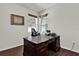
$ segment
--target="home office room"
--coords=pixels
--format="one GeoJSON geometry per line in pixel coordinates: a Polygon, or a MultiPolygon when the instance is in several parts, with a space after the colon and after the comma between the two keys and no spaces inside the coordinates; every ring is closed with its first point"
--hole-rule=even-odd
{"type": "Polygon", "coordinates": [[[79,56],[79,25],[78,27],[79,23],[79,3],[0,3],[0,56],[79,56]]]}

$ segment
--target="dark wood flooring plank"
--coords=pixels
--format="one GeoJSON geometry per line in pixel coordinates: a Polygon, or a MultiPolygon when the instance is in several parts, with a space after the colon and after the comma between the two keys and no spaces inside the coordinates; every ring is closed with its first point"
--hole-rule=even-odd
{"type": "MultiPolygon", "coordinates": [[[[0,52],[0,56],[23,56],[23,46],[18,46],[20,47],[17,47],[3,51],[0,52]]],[[[74,52],[63,48],[62,48],[57,52],[56,52],[49,50],[49,56],[79,56],[79,53],[74,52]]]]}
{"type": "Polygon", "coordinates": [[[22,56],[23,54],[23,46],[24,45],[20,46],[10,49],[3,51],[0,52],[0,56],[22,56]]]}

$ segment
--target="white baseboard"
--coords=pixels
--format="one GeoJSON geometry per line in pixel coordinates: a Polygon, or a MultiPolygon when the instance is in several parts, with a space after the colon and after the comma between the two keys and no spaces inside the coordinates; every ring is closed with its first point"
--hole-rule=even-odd
{"type": "MultiPolygon", "coordinates": [[[[11,46],[7,48],[1,49],[0,50],[1,51],[7,50],[13,48],[23,45],[24,44],[21,44],[17,45],[11,46]]],[[[79,51],[75,50],[72,50],[69,48],[61,46],[61,48],[62,48],[75,52],[79,53],[79,51]]]]}
{"type": "Polygon", "coordinates": [[[7,48],[0,49],[0,51],[2,51],[10,49],[23,45],[24,44],[21,44],[17,45],[11,46],[7,48]]]}
{"type": "Polygon", "coordinates": [[[76,50],[72,50],[69,48],[61,46],[61,48],[62,48],[75,52],[79,53],[79,51],[76,50]]]}

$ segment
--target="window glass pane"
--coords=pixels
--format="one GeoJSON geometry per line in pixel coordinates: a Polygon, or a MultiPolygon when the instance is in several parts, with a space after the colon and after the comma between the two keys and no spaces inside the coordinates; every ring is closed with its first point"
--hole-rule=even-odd
{"type": "Polygon", "coordinates": [[[28,32],[31,32],[31,28],[35,28],[37,31],[37,18],[33,17],[28,15],[28,32]]]}
{"type": "Polygon", "coordinates": [[[43,34],[44,33],[45,33],[48,28],[48,22],[47,24],[48,20],[48,16],[47,16],[36,18],[28,15],[28,32],[32,33],[31,32],[31,28],[35,28],[35,30],[43,34]]]}
{"type": "Polygon", "coordinates": [[[48,17],[46,16],[42,18],[41,30],[42,33],[45,33],[48,28],[48,23],[47,25],[48,19],[48,17]]]}

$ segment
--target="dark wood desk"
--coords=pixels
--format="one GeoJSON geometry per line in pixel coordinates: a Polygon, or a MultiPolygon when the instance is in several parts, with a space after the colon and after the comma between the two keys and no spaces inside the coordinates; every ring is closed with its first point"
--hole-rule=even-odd
{"type": "Polygon", "coordinates": [[[58,51],[60,48],[60,36],[56,36],[52,37],[54,36],[50,36],[40,35],[42,36],[30,37],[32,36],[24,38],[24,50],[23,55],[26,56],[47,56],[48,54],[48,50],[50,49],[56,51],[58,51]]]}

